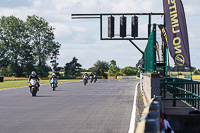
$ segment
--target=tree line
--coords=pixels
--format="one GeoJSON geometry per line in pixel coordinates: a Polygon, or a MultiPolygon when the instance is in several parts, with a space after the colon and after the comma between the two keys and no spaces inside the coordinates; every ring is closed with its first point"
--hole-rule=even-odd
{"type": "Polygon", "coordinates": [[[55,37],[54,32],[55,29],[46,22],[44,18],[34,15],[32,16],[27,16],[26,21],[24,21],[14,16],[10,16],[8,17],[2,16],[0,20],[0,75],[6,76],[27,77],[33,70],[38,72],[36,73],[42,77],[48,76],[48,72],[52,69],[48,66],[47,66],[46,62],[50,57],[54,51],[59,49],[61,45],[60,43],[55,41],[55,37]]]}
{"type": "Polygon", "coordinates": [[[68,63],[65,64],[64,69],[63,69],[65,73],[64,73],[66,77],[71,77],[82,76],[81,72],[88,72],[97,73],[97,75],[102,76],[106,78],[108,77],[106,76],[128,76],[135,75],[139,72],[138,71],[137,67],[128,66],[124,68],[120,69],[117,65],[115,60],[111,60],[109,64],[109,62],[97,60],[92,67],[91,66],[88,70],[84,69],[81,68],[82,65],[79,62],[78,64],[78,59],[75,57],[73,57],[72,61],[68,63]]]}

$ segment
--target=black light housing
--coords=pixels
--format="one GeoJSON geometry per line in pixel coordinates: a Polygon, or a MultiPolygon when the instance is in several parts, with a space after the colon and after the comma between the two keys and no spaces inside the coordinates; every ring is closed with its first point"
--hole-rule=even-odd
{"type": "Polygon", "coordinates": [[[112,16],[108,17],[108,37],[114,37],[114,17],[111,15],[112,16]]]}
{"type": "Polygon", "coordinates": [[[131,36],[134,37],[138,37],[138,17],[137,16],[133,16],[132,18],[131,27],[131,36]]]}
{"type": "Polygon", "coordinates": [[[124,16],[120,17],[120,37],[126,37],[126,18],[127,17],[124,16]]]}

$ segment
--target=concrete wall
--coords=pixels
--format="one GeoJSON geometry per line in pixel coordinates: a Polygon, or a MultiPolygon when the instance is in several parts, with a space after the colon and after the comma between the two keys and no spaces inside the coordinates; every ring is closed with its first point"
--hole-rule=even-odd
{"type": "Polygon", "coordinates": [[[116,77],[114,76],[108,76],[108,79],[116,79],[116,77]]]}
{"type": "Polygon", "coordinates": [[[155,96],[160,96],[160,76],[159,74],[145,73],[141,73],[143,74],[139,77],[143,77],[141,78],[142,82],[141,80],[142,85],[141,85],[143,96],[145,106],[151,99],[152,98],[155,96]]]}

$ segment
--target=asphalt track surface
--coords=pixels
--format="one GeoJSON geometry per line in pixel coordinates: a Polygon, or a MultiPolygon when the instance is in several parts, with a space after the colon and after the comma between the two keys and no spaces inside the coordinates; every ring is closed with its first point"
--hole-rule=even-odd
{"type": "Polygon", "coordinates": [[[41,85],[40,89],[36,97],[32,97],[28,87],[17,88],[0,90],[0,133],[128,133],[130,122],[132,110],[135,88],[136,84],[139,80],[130,79],[126,80],[98,80],[97,83],[89,83],[84,87],[83,82],[65,83],[60,83],[56,91],[52,91],[52,90],[49,84],[45,85],[41,85]]]}

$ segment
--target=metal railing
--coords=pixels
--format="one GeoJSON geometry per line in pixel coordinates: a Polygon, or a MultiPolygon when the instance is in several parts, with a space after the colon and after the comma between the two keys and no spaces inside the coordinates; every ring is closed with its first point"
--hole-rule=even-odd
{"type": "Polygon", "coordinates": [[[182,100],[192,106],[198,109],[199,109],[200,104],[199,99],[200,101],[200,82],[198,81],[184,79],[176,78],[165,78],[161,83],[161,97],[163,94],[164,99],[162,100],[172,100],[173,102],[173,106],[176,106],[176,101],[178,100],[182,100]],[[173,98],[166,98],[166,92],[168,92],[172,94],[173,98]]]}

